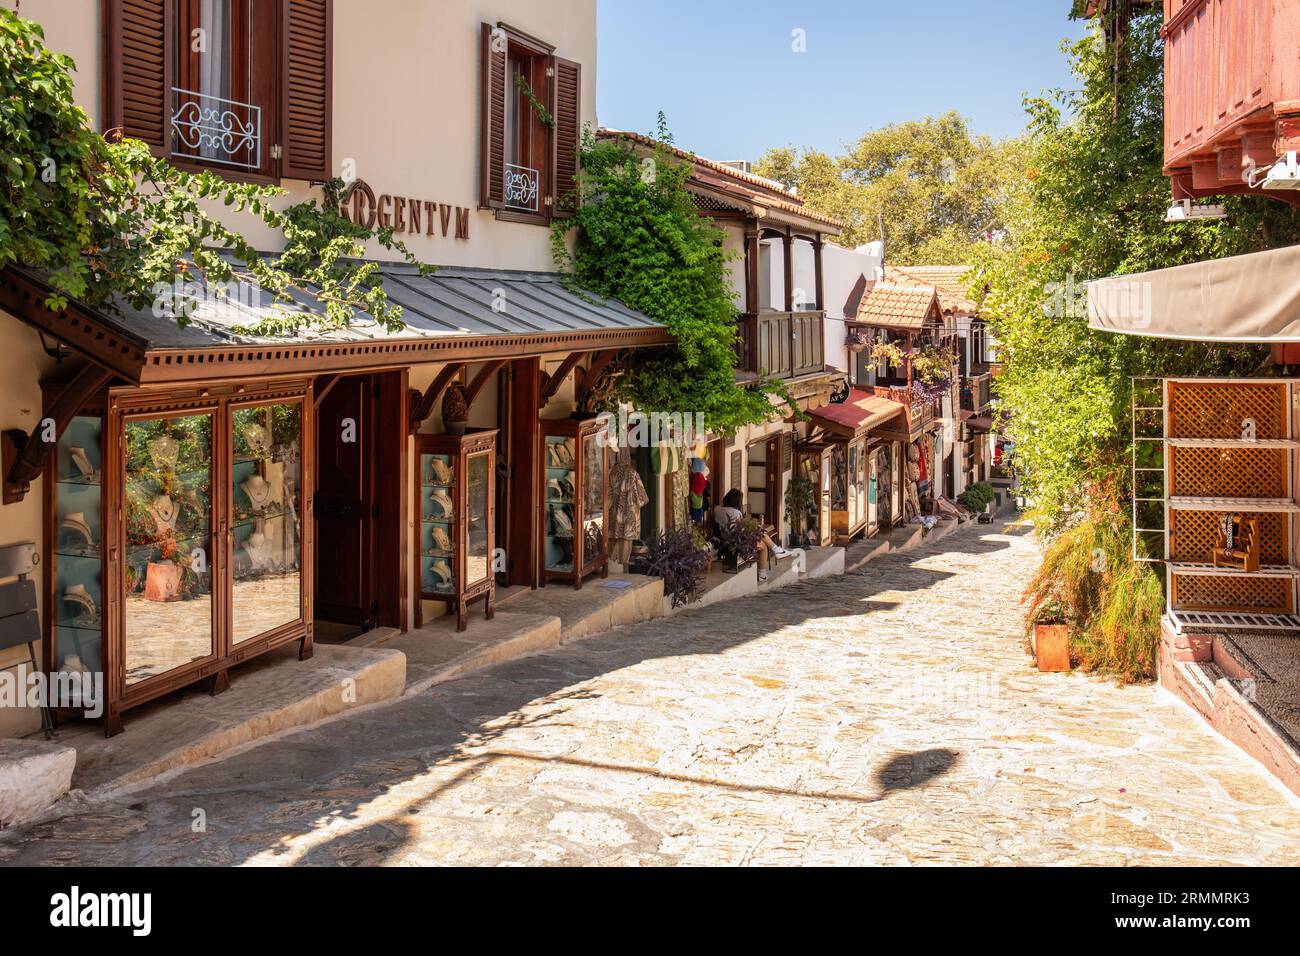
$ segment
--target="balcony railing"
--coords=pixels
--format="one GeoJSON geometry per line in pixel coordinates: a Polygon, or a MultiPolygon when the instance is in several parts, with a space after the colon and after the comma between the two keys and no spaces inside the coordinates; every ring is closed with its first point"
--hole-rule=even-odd
{"type": "Polygon", "coordinates": [[[962,409],[978,413],[984,410],[989,404],[991,396],[991,375],[986,373],[962,377],[960,394],[961,398],[960,404],[962,409]]]}
{"type": "Polygon", "coordinates": [[[867,387],[874,395],[899,402],[906,406],[909,430],[912,437],[919,437],[926,427],[940,416],[940,400],[921,397],[908,385],[878,385],[867,387]]]}
{"type": "Polygon", "coordinates": [[[528,167],[507,163],[504,166],[504,204],[507,208],[529,212],[537,212],[539,208],[540,178],[538,170],[528,167]]]}
{"type": "Polygon", "coordinates": [[[262,166],[262,127],[260,106],[173,87],[174,109],[171,121],[175,154],[245,169],[257,170],[262,166]]]}
{"type": "Polygon", "coordinates": [[[740,320],[740,335],[737,343],[738,363],[740,371],[763,374],[778,378],[794,378],[824,370],[824,312],[768,312],[743,314],[740,320]]]}

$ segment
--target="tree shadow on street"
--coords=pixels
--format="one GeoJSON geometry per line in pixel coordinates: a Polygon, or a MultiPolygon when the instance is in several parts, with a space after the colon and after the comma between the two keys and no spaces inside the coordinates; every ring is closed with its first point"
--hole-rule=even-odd
{"type": "MultiPolygon", "coordinates": [[[[541,730],[568,722],[574,706],[603,696],[588,684],[601,676],[648,661],[679,656],[716,655],[784,629],[798,630],[811,622],[884,613],[899,603],[874,600],[884,592],[922,592],[954,574],[919,565],[949,551],[976,556],[1010,548],[1000,524],[979,526],[914,551],[884,555],[858,573],[812,580],[745,598],[745,615],[734,614],[728,602],[686,611],[671,618],[626,626],[604,635],[488,668],[408,697],[281,737],[187,772],[126,800],[92,804],[0,839],[0,864],[123,863],[161,865],[263,862],[358,865],[381,864],[420,838],[413,820],[448,791],[509,762],[563,766],[568,756],[519,750],[517,739],[535,730],[539,748],[546,749],[541,730]],[[377,821],[372,804],[386,796],[402,808],[377,821]],[[194,832],[194,808],[205,811],[206,831],[194,832]],[[512,744],[493,749],[506,736],[512,744]]],[[[696,786],[831,801],[875,802],[897,791],[924,786],[957,766],[960,754],[945,747],[895,755],[873,771],[874,788],[858,793],[726,780],[700,774],[672,774],[650,766],[572,758],[571,762],[615,773],[655,776],[696,786]]],[[[694,703],[683,694],[680,705],[687,714],[694,703]]]]}

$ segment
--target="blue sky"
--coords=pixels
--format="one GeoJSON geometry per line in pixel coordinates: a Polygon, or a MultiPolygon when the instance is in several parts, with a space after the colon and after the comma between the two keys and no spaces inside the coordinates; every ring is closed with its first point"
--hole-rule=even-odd
{"type": "Polygon", "coordinates": [[[1060,40],[1083,35],[1084,25],[1068,19],[1068,0],[651,0],[598,0],[598,112],[602,125],[649,133],[661,108],[678,145],[718,160],[757,159],[765,148],[783,145],[812,146],[834,152],[870,129],[955,108],[967,117],[974,131],[998,137],[1019,133],[1024,127],[1023,95],[1071,83],[1060,40]],[[792,53],[792,30],[804,30],[806,53],[792,53]]]}

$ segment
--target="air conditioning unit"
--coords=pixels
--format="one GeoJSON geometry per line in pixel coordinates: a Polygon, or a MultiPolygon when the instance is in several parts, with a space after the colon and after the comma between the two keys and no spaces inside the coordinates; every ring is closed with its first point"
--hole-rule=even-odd
{"type": "Polygon", "coordinates": [[[1300,165],[1295,151],[1289,151],[1285,158],[1279,161],[1268,170],[1263,179],[1258,183],[1262,189],[1289,190],[1300,189],[1300,165]]]}
{"type": "Polygon", "coordinates": [[[1176,200],[1169,208],[1164,219],[1166,223],[1200,220],[1221,219],[1226,217],[1225,207],[1221,205],[1199,204],[1193,204],[1190,199],[1176,200]]]}

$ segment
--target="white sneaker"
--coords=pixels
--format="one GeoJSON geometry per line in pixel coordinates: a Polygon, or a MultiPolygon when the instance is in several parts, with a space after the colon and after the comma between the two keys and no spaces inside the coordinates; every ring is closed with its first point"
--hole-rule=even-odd
{"type": "Polygon", "coordinates": [[[776,546],[773,553],[776,558],[783,558],[793,553],[780,546],[776,546]]]}

